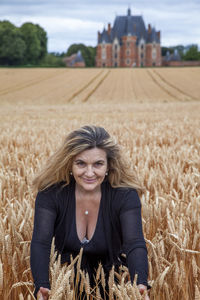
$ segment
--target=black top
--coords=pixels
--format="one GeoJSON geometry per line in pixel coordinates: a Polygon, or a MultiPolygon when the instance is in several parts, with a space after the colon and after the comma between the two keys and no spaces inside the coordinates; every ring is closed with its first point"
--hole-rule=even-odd
{"type": "Polygon", "coordinates": [[[68,185],[63,188],[63,183],[55,185],[37,194],[35,206],[35,210],[34,229],[31,244],[31,268],[36,289],[35,290],[35,295],[40,286],[50,288],[49,279],[49,261],[52,238],[55,236],[55,243],[56,249],[61,255],[61,262],[70,261],[70,254],[74,257],[79,254],[81,247],[83,247],[82,268],[88,271],[90,277],[97,268],[100,261],[107,272],[111,269],[113,264],[117,266],[122,263],[119,258],[122,252],[126,254],[126,260],[132,281],[136,272],[138,276],[137,284],[142,284],[147,285],[148,268],[147,251],[142,231],[141,214],[141,204],[137,193],[134,189],[128,188],[112,188],[108,182],[102,182],[101,189],[102,194],[96,226],[94,233],[90,241],[80,241],[76,231],[75,202],[75,182],[73,181],[68,185]]]}

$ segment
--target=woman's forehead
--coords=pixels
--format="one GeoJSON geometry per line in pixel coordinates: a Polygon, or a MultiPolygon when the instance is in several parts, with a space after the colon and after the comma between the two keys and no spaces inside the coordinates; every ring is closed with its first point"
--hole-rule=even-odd
{"type": "Polygon", "coordinates": [[[94,161],[99,160],[106,160],[107,158],[107,156],[105,150],[98,148],[91,148],[93,149],[88,149],[76,155],[75,160],[79,159],[86,160],[96,160],[94,161]]]}

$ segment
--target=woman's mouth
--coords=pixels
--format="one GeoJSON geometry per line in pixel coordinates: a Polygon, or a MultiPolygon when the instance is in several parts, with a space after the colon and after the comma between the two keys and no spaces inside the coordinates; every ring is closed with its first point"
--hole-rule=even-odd
{"type": "Polygon", "coordinates": [[[92,179],[84,178],[82,179],[87,183],[92,183],[96,182],[96,178],[92,179]]]}

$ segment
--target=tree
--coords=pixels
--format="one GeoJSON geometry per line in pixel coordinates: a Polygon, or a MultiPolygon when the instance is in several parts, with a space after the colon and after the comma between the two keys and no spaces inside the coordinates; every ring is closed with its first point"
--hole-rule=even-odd
{"type": "Polygon", "coordinates": [[[196,46],[192,46],[185,54],[183,57],[184,60],[189,61],[193,61],[200,60],[200,52],[198,52],[198,47],[196,46]]]}
{"type": "Polygon", "coordinates": [[[43,59],[46,56],[47,52],[47,35],[44,29],[38,25],[35,25],[37,30],[37,35],[39,39],[40,43],[41,50],[39,59],[43,59]]]}
{"type": "Polygon", "coordinates": [[[5,65],[12,65],[19,64],[23,63],[24,56],[26,49],[26,45],[18,28],[16,28],[13,24],[8,21],[4,21],[0,22],[0,64],[5,65]]]}
{"type": "Polygon", "coordinates": [[[47,51],[47,37],[46,33],[39,25],[35,25],[31,23],[24,23],[20,28],[21,34],[22,32],[23,39],[26,44],[25,62],[31,64],[38,64],[41,59],[46,55],[47,51]]]}
{"type": "Polygon", "coordinates": [[[93,67],[95,64],[95,62],[96,48],[94,48],[90,46],[88,47],[83,44],[72,44],[68,49],[66,55],[67,56],[69,56],[73,54],[78,52],[80,50],[85,61],[86,67],[93,67]]]}
{"type": "Polygon", "coordinates": [[[53,53],[49,53],[41,60],[40,64],[41,66],[50,67],[64,67],[66,66],[64,62],[63,61],[62,56],[58,55],[56,55],[53,53]]]}

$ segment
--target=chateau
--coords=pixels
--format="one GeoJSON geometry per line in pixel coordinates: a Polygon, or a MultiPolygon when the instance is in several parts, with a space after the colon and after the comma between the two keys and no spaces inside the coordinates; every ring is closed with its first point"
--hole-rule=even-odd
{"type": "Polygon", "coordinates": [[[117,16],[114,21],[114,25],[112,28],[110,22],[108,25],[108,29],[104,29],[102,33],[98,32],[98,40],[96,60],[96,67],[140,67],[161,66],[162,62],[161,61],[160,33],[160,31],[156,31],[149,23],[148,28],[146,29],[142,16],[132,16],[130,8],[129,8],[126,16],[117,16]]]}

